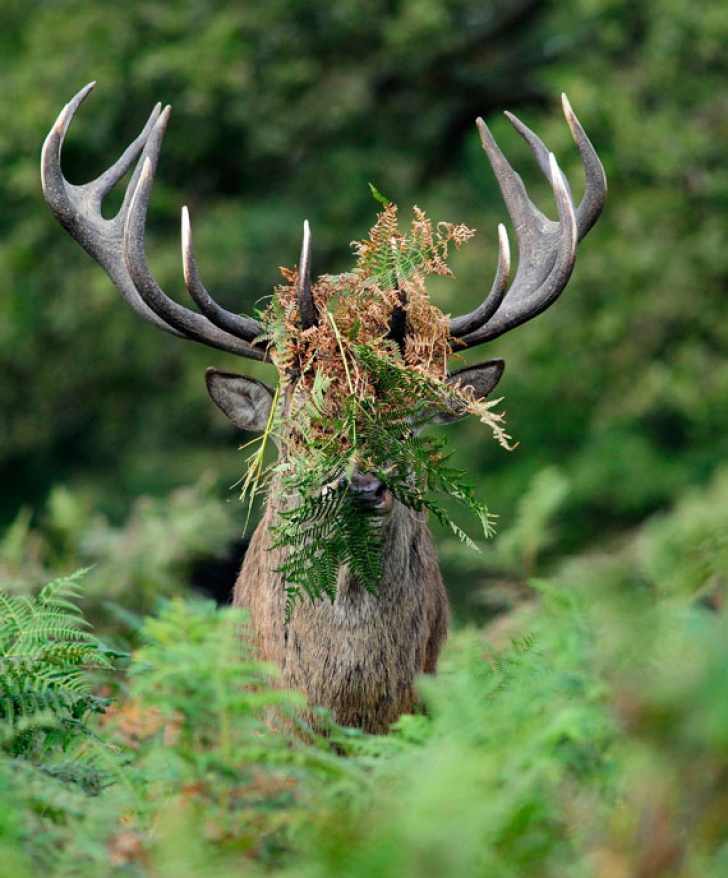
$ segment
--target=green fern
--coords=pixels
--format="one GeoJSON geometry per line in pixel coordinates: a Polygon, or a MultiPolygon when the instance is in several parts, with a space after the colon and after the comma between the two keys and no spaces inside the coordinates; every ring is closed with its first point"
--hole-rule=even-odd
{"type": "Polygon", "coordinates": [[[447,506],[440,499],[441,494],[455,499],[477,518],[486,537],[492,533],[492,522],[486,506],[478,501],[466,472],[450,465],[450,454],[444,453],[446,439],[420,435],[416,432],[427,423],[434,407],[444,406],[441,389],[394,359],[381,358],[362,345],[351,346],[360,365],[366,368],[377,388],[377,398],[361,400],[352,395],[344,400],[339,417],[333,420],[318,404],[312,393],[299,427],[308,444],[306,456],[289,455],[279,468],[284,492],[299,497],[299,504],[280,513],[274,529],[274,547],[288,547],[287,559],[279,569],[287,581],[287,618],[296,603],[306,595],[312,600],[326,597],[334,601],[339,571],[344,565],[362,586],[374,592],[383,572],[382,545],[382,522],[367,501],[347,492],[342,476],[346,476],[356,464],[379,477],[399,502],[416,512],[428,512],[475,550],[475,542],[453,521],[447,506]]]}
{"type": "Polygon", "coordinates": [[[110,701],[93,694],[90,671],[111,669],[113,655],[88,629],[88,625],[77,605],[81,592],[80,581],[85,571],[80,571],[68,577],[57,579],[44,587],[37,597],[10,594],[0,589],[0,747],[17,756],[31,757],[46,753],[57,746],[66,751],[69,745],[94,736],[85,721],[90,714],[105,711],[110,701]]]}
{"type": "Polygon", "coordinates": [[[343,565],[347,566],[361,584],[372,591],[382,575],[381,524],[366,501],[347,494],[346,486],[341,485],[322,494],[308,496],[297,508],[280,513],[280,520],[274,529],[276,546],[288,546],[290,551],[285,562],[279,569],[288,582],[286,612],[289,617],[296,600],[303,599],[303,591],[313,600],[325,597],[334,601],[339,570],[343,565]]]}

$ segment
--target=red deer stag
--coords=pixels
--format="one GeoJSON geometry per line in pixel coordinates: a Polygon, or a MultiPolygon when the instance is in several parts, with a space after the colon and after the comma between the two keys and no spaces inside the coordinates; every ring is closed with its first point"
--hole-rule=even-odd
{"type": "MultiPolygon", "coordinates": [[[[234,604],[248,608],[262,657],[281,667],[284,683],[304,693],[311,704],[329,708],[338,722],[379,734],[416,703],[416,675],[434,672],[449,620],[449,608],[428,523],[393,499],[386,486],[370,473],[353,472],[348,490],[369,498],[382,517],[384,574],[373,595],[342,568],[335,601],[300,602],[285,623],[285,583],[279,570],[285,558],[285,547],[274,548],[270,528],[283,501],[273,482],[264,515],[255,532],[234,590],[234,604]]],[[[181,221],[185,285],[200,311],[192,311],[169,298],[154,280],[145,257],[144,230],[152,183],[170,110],[157,105],[141,133],[112,167],[92,182],[76,187],[64,178],[60,163],[63,141],[74,114],[94,83],[80,91],[61,113],[46,140],[41,160],[45,199],[57,220],[104,269],[133,310],[166,332],[248,358],[264,360],[266,348],[256,341],[263,331],[258,322],[221,308],[205,290],[197,271],[186,210],[181,221]],[[99,211],[104,198],[139,158],[117,216],[106,220],[99,211]]],[[[549,220],[527,196],[524,185],[501,152],[484,122],[477,119],[480,136],[514,225],[519,251],[518,269],[509,287],[509,243],[503,225],[499,229],[499,255],[495,279],[486,299],[470,314],[449,318],[450,334],[458,349],[478,346],[528,321],[549,307],[564,289],[573,270],[576,247],[598,219],[607,195],[604,170],[587,136],[564,97],[563,110],[585,169],[586,189],[579,206],[575,205],[567,182],[553,156],[534,133],[509,113],[508,118],[530,147],[554,193],[559,220],[549,220]]],[[[213,401],[242,430],[263,430],[275,396],[272,388],[256,379],[209,368],[206,383],[213,401]]],[[[311,290],[311,252],[309,227],[306,223],[297,282],[298,311],[304,328],[316,325],[319,316],[311,290]]],[[[477,398],[485,398],[495,387],[505,366],[501,360],[491,360],[453,372],[451,377],[472,388],[477,398]]],[[[288,375],[281,405],[286,406],[295,392],[296,377],[288,375]]],[[[446,411],[432,418],[440,423],[458,418],[458,412],[446,411]]]]}

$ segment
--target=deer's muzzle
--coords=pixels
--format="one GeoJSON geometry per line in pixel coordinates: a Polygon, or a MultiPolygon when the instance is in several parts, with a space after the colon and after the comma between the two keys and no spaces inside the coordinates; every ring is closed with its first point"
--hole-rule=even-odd
{"type": "Polygon", "coordinates": [[[356,469],[351,476],[342,475],[335,484],[328,487],[345,490],[345,497],[349,497],[362,504],[366,510],[376,515],[386,515],[392,510],[393,497],[391,492],[384,483],[376,476],[370,473],[361,473],[356,469]]]}

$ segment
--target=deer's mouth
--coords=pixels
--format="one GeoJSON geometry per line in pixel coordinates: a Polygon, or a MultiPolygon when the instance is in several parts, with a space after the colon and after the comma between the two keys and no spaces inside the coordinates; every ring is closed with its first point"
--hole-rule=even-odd
{"type": "Polygon", "coordinates": [[[360,505],[364,514],[383,516],[391,511],[393,503],[393,494],[383,481],[371,474],[355,472],[350,478],[343,476],[333,483],[324,487],[324,494],[329,490],[344,490],[344,497],[360,505]]]}
{"type": "Polygon", "coordinates": [[[376,485],[364,492],[357,492],[357,496],[366,503],[367,507],[375,514],[383,515],[391,511],[393,499],[392,493],[383,482],[376,480],[376,485]]]}
{"type": "Polygon", "coordinates": [[[393,496],[387,485],[375,477],[366,475],[365,477],[353,478],[346,487],[346,496],[361,506],[363,513],[378,516],[384,516],[392,510],[393,496]]]}

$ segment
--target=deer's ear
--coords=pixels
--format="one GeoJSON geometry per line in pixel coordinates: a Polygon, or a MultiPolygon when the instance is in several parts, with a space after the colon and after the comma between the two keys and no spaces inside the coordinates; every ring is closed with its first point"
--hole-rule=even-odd
{"type": "MultiPolygon", "coordinates": [[[[505,365],[503,359],[491,359],[455,371],[449,374],[449,383],[458,384],[465,388],[472,388],[476,399],[484,399],[495,389],[504,371],[505,365]]],[[[433,413],[431,424],[447,424],[462,419],[468,413],[461,409],[450,408],[433,413]]]]}
{"type": "Polygon", "coordinates": [[[211,368],[206,371],[206,382],[209,395],[229,420],[241,429],[249,431],[263,431],[267,426],[275,393],[274,389],[263,382],[253,378],[211,368]]]}
{"type": "Polygon", "coordinates": [[[505,367],[505,361],[498,358],[486,360],[472,366],[464,367],[449,374],[449,383],[458,384],[465,388],[471,387],[477,399],[483,399],[490,395],[500,381],[505,367]]]}

